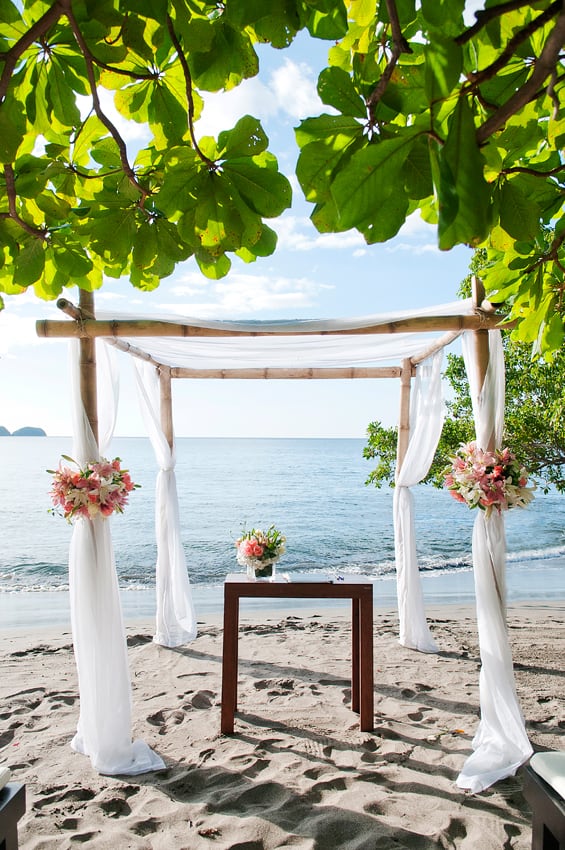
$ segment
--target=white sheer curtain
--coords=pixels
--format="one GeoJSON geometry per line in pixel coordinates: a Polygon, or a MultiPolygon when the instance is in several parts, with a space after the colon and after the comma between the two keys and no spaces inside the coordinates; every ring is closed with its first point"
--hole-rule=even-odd
{"type": "MultiPolygon", "coordinates": [[[[80,712],[77,730],[71,744],[73,750],[89,756],[94,769],[103,774],[137,774],[165,768],[164,762],[141,740],[131,741],[131,693],[126,644],[111,537],[109,520],[101,517],[92,519],[80,517],[75,522],[69,554],[69,577],[71,621],[80,695],[80,712]]],[[[113,434],[117,404],[117,374],[109,357],[108,346],[97,344],[97,351],[100,392],[99,397],[100,450],[99,450],[81,400],[79,381],[79,341],[71,341],[74,429],[74,459],[81,465],[103,456],[113,434]]]]}
{"type": "MultiPolygon", "coordinates": [[[[480,685],[480,706],[481,718],[477,732],[473,740],[473,754],[467,759],[457,780],[459,787],[478,793],[502,778],[512,775],[532,754],[515,688],[512,659],[506,627],[506,603],[505,584],[506,548],[504,516],[494,511],[488,516],[478,510],[473,533],[473,557],[479,642],[481,659],[480,685]]],[[[493,439],[495,448],[501,448],[504,419],[504,358],[500,331],[489,331],[490,359],[484,386],[479,388],[468,333],[463,337],[463,350],[473,404],[477,444],[486,450],[493,439]]]]}
{"type": "Polygon", "coordinates": [[[399,623],[400,630],[399,641],[404,646],[426,652],[437,652],[437,647],[426,621],[422,589],[418,566],[415,539],[413,497],[410,488],[424,478],[430,468],[441,432],[444,418],[444,407],[441,382],[441,370],[444,354],[440,351],[425,360],[418,366],[410,406],[410,436],[406,455],[396,479],[393,506],[399,623]]]}
{"type": "Polygon", "coordinates": [[[142,413],[159,468],[156,485],[156,533],[157,545],[156,590],[157,594],[155,643],[173,648],[195,639],[197,632],[196,618],[180,530],[180,522],[175,470],[175,451],[169,445],[160,423],[160,403],[158,370],[148,362],[134,359],[142,413]]]}

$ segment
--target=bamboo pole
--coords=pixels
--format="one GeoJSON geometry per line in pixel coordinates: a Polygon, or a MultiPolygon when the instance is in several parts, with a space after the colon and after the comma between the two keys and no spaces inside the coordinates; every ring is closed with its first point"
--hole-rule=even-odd
{"type": "Polygon", "coordinates": [[[410,407],[411,385],[412,372],[414,367],[409,357],[402,361],[400,404],[399,422],[397,444],[396,478],[398,476],[402,467],[408,446],[410,431],[410,407]]]}
{"type": "Polygon", "coordinates": [[[218,379],[291,379],[358,379],[381,378],[398,378],[401,374],[401,368],[396,366],[390,367],[306,367],[300,368],[266,367],[230,369],[192,369],[181,367],[171,367],[171,378],[218,379]]]}
{"type": "MultiPolygon", "coordinates": [[[[99,437],[98,430],[97,385],[95,339],[80,336],[79,346],[80,394],[85,413],[97,445],[99,437]]],[[[81,289],[79,293],[80,322],[85,318],[94,319],[94,297],[92,293],[81,289]]]]}
{"type": "Polygon", "coordinates": [[[159,371],[160,399],[160,411],[161,427],[171,450],[173,450],[174,440],[172,404],[171,370],[167,367],[161,367],[159,371]]]}
{"type": "MultiPolygon", "coordinates": [[[[483,388],[489,363],[489,331],[484,329],[473,330],[472,336],[474,353],[475,368],[477,379],[477,384],[479,395],[483,388]]],[[[484,301],[485,295],[484,287],[481,280],[477,276],[472,276],[472,295],[474,305],[480,304],[484,301]]],[[[488,451],[494,450],[494,432],[492,432],[488,446],[481,446],[481,448],[488,451]]]]}
{"type": "Polygon", "coordinates": [[[419,354],[411,357],[411,363],[415,366],[422,362],[427,358],[438,351],[447,346],[461,335],[461,332],[457,331],[451,331],[441,336],[419,354]]]}
{"type": "Polygon", "coordinates": [[[173,338],[228,337],[275,337],[351,335],[390,334],[398,333],[472,330],[481,328],[512,327],[512,323],[503,323],[503,317],[479,311],[475,314],[467,315],[456,314],[445,316],[415,316],[384,323],[356,328],[348,328],[324,330],[285,330],[271,326],[269,329],[258,330],[232,329],[213,327],[203,327],[182,323],[147,320],[87,320],[79,322],[69,322],[62,320],[40,320],[36,322],[36,331],[38,336],[43,338],[126,337],[169,337],[173,338]]]}

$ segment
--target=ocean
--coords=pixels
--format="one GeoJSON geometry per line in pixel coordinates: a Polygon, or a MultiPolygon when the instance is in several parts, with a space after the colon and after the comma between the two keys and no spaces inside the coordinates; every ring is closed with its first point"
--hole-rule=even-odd
{"type": "MultiPolygon", "coordinates": [[[[391,489],[365,486],[372,463],[363,458],[364,439],[203,439],[181,438],[177,440],[177,480],[183,541],[197,612],[220,611],[222,582],[227,573],[241,571],[235,560],[234,542],[244,527],[276,525],[287,537],[287,550],[277,567],[280,572],[317,576],[360,575],[374,582],[376,600],[393,604],[395,593],[391,489]]],[[[0,506],[3,528],[0,556],[0,627],[24,627],[43,622],[67,621],[67,557],[72,528],[62,517],[49,514],[51,477],[46,470],[56,468],[62,454],[72,454],[72,440],[64,437],[6,437],[0,439],[0,506]]],[[[134,490],[124,514],[111,517],[116,566],[126,617],[153,613],[156,542],[154,536],[154,494],[157,469],[151,445],[145,438],[115,438],[107,454],[120,457],[140,489],[134,490]]],[[[565,599],[565,496],[538,492],[530,507],[506,513],[509,599],[565,599]]],[[[417,547],[426,596],[432,601],[472,601],[471,538],[474,513],[454,501],[447,492],[421,485],[415,487],[417,547]]]]}

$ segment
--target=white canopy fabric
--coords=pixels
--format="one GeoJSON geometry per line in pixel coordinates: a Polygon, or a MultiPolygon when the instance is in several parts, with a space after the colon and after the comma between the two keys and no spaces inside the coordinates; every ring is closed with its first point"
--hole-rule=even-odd
{"type": "MultiPolygon", "coordinates": [[[[474,315],[475,311],[469,299],[419,311],[415,314],[404,311],[365,317],[361,319],[275,322],[221,322],[169,316],[155,316],[151,318],[172,322],[186,321],[192,326],[226,334],[263,334],[259,336],[220,336],[152,337],[120,336],[120,342],[132,345],[165,366],[192,369],[223,369],[264,368],[376,366],[387,363],[399,364],[402,359],[421,355],[432,342],[441,336],[441,332],[435,331],[380,333],[363,332],[368,328],[386,325],[411,317],[474,315]],[[338,333],[355,329],[358,333],[338,333]]],[[[96,317],[102,320],[116,319],[100,310],[96,317]]],[[[120,314],[122,319],[148,319],[132,314],[120,314]]]]}
{"type": "Polygon", "coordinates": [[[411,403],[409,445],[401,467],[397,474],[393,504],[399,621],[399,641],[404,646],[426,652],[438,652],[438,647],[431,634],[426,620],[423,595],[417,559],[414,520],[413,498],[410,488],[425,477],[430,468],[441,433],[444,419],[444,407],[441,380],[441,369],[444,352],[440,351],[421,363],[418,368],[411,403]]]}
{"type": "MultiPolygon", "coordinates": [[[[69,556],[69,579],[71,623],[80,694],[80,712],[76,733],[71,744],[74,750],[90,757],[93,768],[103,774],[138,774],[165,768],[164,761],[141,740],[132,741],[131,692],[126,641],[109,523],[102,516],[92,518],[80,517],[75,521],[69,556]]],[[[100,446],[97,445],[80,397],[78,365],[79,361],[78,342],[71,341],[74,426],[74,460],[82,466],[101,457],[113,434],[117,404],[117,375],[108,358],[107,346],[97,345],[101,376],[110,375],[110,380],[99,380],[100,398],[100,446]]]]}
{"type": "Polygon", "coordinates": [[[160,403],[157,370],[146,362],[135,360],[135,366],[140,402],[146,426],[159,467],[156,485],[155,515],[157,548],[156,581],[156,630],[154,641],[162,646],[177,647],[193,640],[197,633],[196,618],[180,530],[180,521],[175,470],[175,449],[170,447],[160,424],[159,413],[160,403]]]}
{"type": "MultiPolygon", "coordinates": [[[[484,511],[478,511],[474,526],[472,545],[478,630],[481,660],[480,685],[481,720],[473,742],[474,753],[467,759],[457,781],[458,786],[474,793],[480,792],[502,778],[512,775],[531,755],[533,751],[527,735],[515,688],[513,666],[506,625],[506,594],[505,585],[506,547],[504,515],[494,511],[487,516],[484,511]]],[[[489,364],[483,387],[478,387],[471,351],[467,340],[463,339],[463,352],[470,385],[478,444],[481,449],[500,448],[503,434],[505,382],[503,350],[500,331],[489,331],[489,364]]]]}

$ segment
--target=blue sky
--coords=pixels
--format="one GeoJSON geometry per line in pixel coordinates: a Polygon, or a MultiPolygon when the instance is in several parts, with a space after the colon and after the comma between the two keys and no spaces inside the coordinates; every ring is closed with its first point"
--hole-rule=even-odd
{"type": "MultiPolygon", "coordinates": [[[[326,110],[316,95],[316,79],[323,65],[327,47],[301,37],[286,51],[261,48],[261,74],[226,95],[207,96],[203,117],[196,130],[201,136],[230,128],[240,116],[249,113],[261,119],[280,167],[293,183],[294,206],[278,220],[268,222],[279,236],[276,255],[247,265],[234,258],[230,274],[220,282],[205,279],[192,259],[184,263],[152,293],[138,292],[127,280],[106,282],[95,298],[99,310],[122,312],[161,312],[201,318],[228,319],[280,319],[352,317],[428,306],[456,300],[458,286],[467,273],[472,251],[462,246],[449,252],[438,252],[435,229],[413,216],[394,240],[382,245],[366,245],[358,232],[320,235],[309,221],[311,206],[304,201],[293,173],[297,154],[293,130],[303,118],[326,110]]],[[[378,419],[387,425],[396,424],[399,388],[396,379],[344,381],[174,381],[173,389],[176,436],[219,436],[364,437],[368,422],[378,419]]],[[[62,317],[54,303],[43,301],[28,293],[6,299],[6,308],[0,315],[0,424],[12,431],[25,425],[42,426],[50,436],[71,434],[67,344],[64,340],[40,340],[35,333],[35,320],[62,317]]],[[[138,407],[130,358],[120,354],[121,392],[116,435],[141,437],[145,432],[138,407]]],[[[122,125],[122,130],[132,152],[141,137],[122,125]]],[[[77,304],[78,291],[70,289],[64,295],[77,304]]]]}

